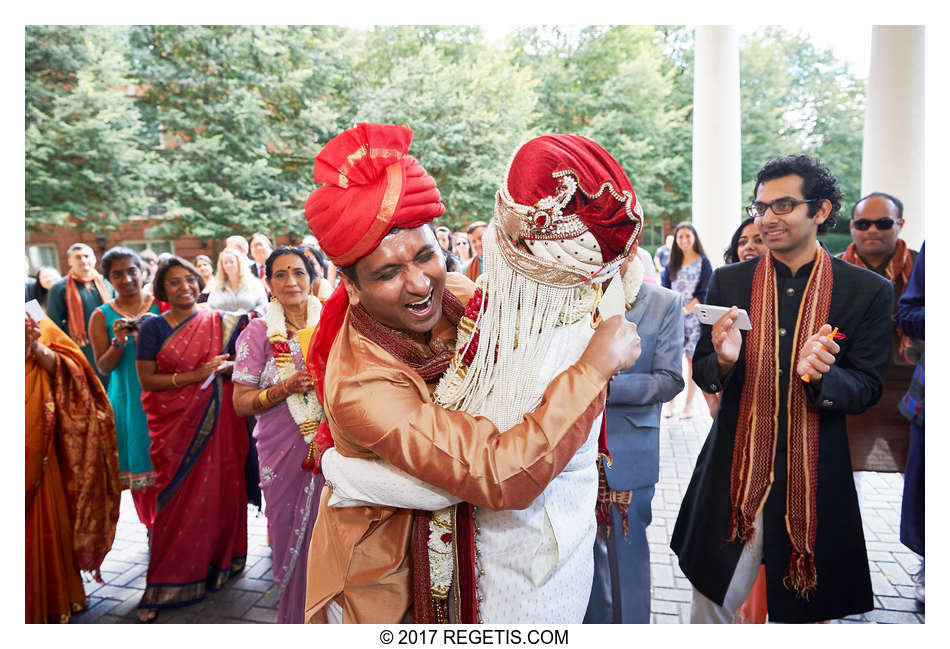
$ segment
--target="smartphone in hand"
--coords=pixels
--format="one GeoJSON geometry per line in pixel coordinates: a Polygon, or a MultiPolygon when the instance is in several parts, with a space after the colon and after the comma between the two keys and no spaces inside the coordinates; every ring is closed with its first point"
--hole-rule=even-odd
{"type": "MultiPolygon", "coordinates": [[[[693,312],[697,315],[698,320],[703,324],[712,325],[728,313],[731,307],[702,304],[697,304],[694,308],[693,312]]],[[[738,317],[732,326],[743,330],[749,330],[752,328],[748,313],[743,309],[738,309],[738,317]]]]}

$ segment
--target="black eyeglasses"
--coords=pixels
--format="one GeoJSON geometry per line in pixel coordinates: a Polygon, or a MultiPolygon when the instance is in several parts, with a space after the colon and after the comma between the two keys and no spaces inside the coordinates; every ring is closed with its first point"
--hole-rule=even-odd
{"type": "Polygon", "coordinates": [[[852,219],[851,223],[854,228],[861,231],[866,231],[873,225],[878,231],[886,231],[891,229],[897,221],[890,218],[884,218],[876,220],[871,220],[861,218],[863,219],[852,219]]]}
{"type": "Polygon", "coordinates": [[[783,197],[770,203],[754,202],[745,208],[748,215],[753,218],[764,217],[770,207],[775,215],[782,215],[787,214],[794,210],[798,205],[805,203],[809,203],[822,199],[817,199],[799,200],[788,197],[783,197]]]}

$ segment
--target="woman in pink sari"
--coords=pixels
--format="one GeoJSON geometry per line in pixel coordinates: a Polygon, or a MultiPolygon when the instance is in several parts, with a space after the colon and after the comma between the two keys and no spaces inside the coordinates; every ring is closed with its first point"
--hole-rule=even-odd
{"type": "Polygon", "coordinates": [[[155,298],[171,303],[170,311],[141,323],[137,351],[137,365],[151,443],[150,454],[156,477],[157,509],[152,532],[146,590],[139,605],[139,621],[152,622],[160,608],[183,606],[201,600],[208,590],[218,590],[228,578],[244,569],[247,546],[247,499],[243,469],[249,448],[245,421],[234,413],[228,353],[248,316],[196,307],[203,283],[197,270],[183,259],[173,257],[159,264],[154,283],[155,298]]]}
{"type": "Polygon", "coordinates": [[[251,322],[238,339],[233,377],[235,410],[242,415],[257,415],[254,433],[260,465],[260,485],[264,494],[269,537],[272,549],[274,586],[279,595],[278,622],[302,624],[304,620],[308,552],[324,480],[322,474],[306,469],[310,441],[321,414],[312,381],[305,368],[302,345],[297,332],[317,326],[321,309],[319,299],[310,295],[311,282],[318,274],[299,248],[277,248],[265,262],[266,277],[272,297],[264,317],[251,322]],[[289,357],[280,358],[283,351],[289,353],[289,357]]]}

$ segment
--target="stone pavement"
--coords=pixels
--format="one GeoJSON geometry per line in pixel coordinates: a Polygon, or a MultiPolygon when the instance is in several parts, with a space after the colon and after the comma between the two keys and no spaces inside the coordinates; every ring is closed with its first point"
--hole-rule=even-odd
{"type": "MultiPolygon", "coordinates": [[[[653,577],[652,622],[657,623],[688,623],[692,591],[689,583],[680,570],[668,544],[680,503],[711,422],[701,394],[697,393],[689,419],[672,418],[661,421],[660,478],[653,502],[653,522],[648,529],[653,577]]],[[[898,539],[902,485],[900,474],[861,473],[862,511],[876,609],[865,614],[836,621],[842,623],[924,623],[924,615],[914,599],[914,583],[910,576],[919,569],[916,557],[898,539]]],[[[204,601],[188,607],[161,611],[156,623],[275,623],[277,615],[277,597],[273,589],[270,552],[266,540],[266,519],[255,507],[248,507],[248,559],[245,571],[230,581],[218,593],[210,593],[204,601]]],[[[139,523],[129,492],[124,491],[115,542],[102,567],[104,586],[94,582],[85,584],[89,603],[88,611],[73,617],[73,623],[136,623],[135,610],[144,588],[148,557],[145,528],[139,523]]],[[[678,407],[684,394],[677,398],[678,407]]]]}
{"type": "MultiPolygon", "coordinates": [[[[692,416],[687,419],[661,419],[660,452],[660,476],[652,504],[653,520],[646,532],[650,546],[653,583],[652,623],[688,623],[692,596],[692,590],[669,547],[669,541],[682,499],[690,480],[695,460],[703,445],[711,424],[711,418],[702,395],[698,390],[690,409],[692,416]]],[[[862,615],[849,616],[834,623],[924,623],[923,610],[914,598],[914,583],[910,578],[919,568],[917,556],[899,542],[899,526],[903,480],[899,473],[859,472],[862,517],[874,597],[874,610],[862,615]]],[[[677,396],[676,405],[680,410],[686,392],[677,396]]]]}

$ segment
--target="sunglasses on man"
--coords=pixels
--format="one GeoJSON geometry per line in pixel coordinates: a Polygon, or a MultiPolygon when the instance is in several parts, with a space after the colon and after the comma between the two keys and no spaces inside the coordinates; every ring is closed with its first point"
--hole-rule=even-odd
{"type": "Polygon", "coordinates": [[[897,221],[890,218],[884,218],[875,220],[863,219],[852,219],[851,224],[856,230],[865,231],[869,229],[872,225],[879,231],[886,231],[891,229],[897,221]]]}

